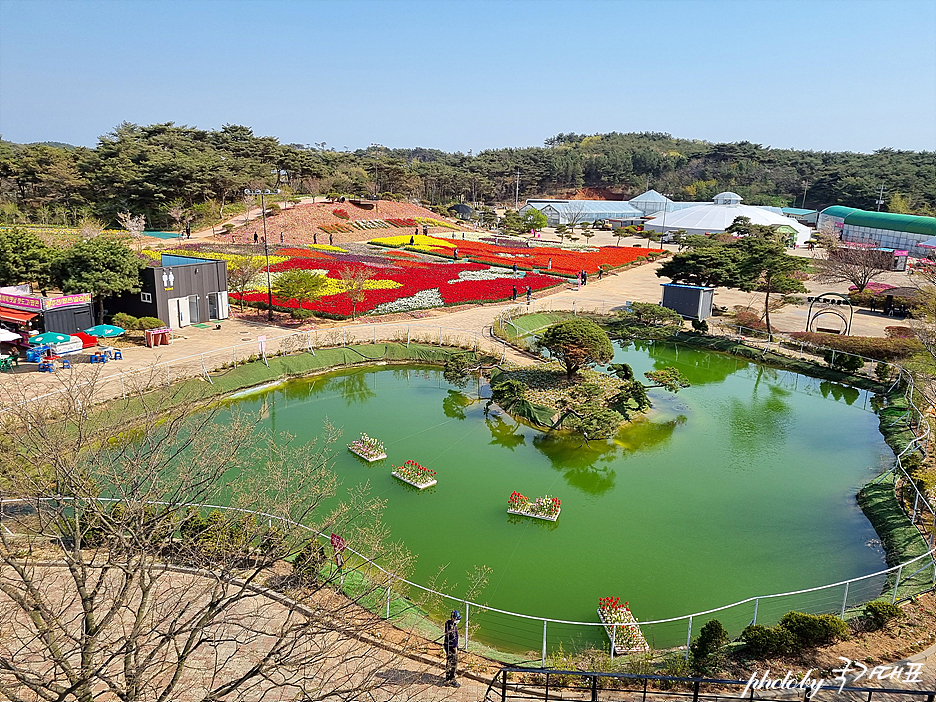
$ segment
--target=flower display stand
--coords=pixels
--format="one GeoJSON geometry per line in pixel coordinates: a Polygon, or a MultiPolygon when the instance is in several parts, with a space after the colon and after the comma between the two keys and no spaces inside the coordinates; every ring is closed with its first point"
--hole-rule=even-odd
{"type": "Polygon", "coordinates": [[[415,487],[420,490],[437,484],[434,471],[424,467],[412,460],[408,460],[405,464],[394,469],[391,473],[392,476],[415,487]]]}
{"type": "Polygon", "coordinates": [[[555,522],[561,512],[561,507],[554,515],[544,515],[518,510],[508,508],[507,512],[510,514],[531,517],[555,522]]]}
{"type": "Polygon", "coordinates": [[[614,655],[623,655],[632,653],[649,652],[650,648],[640,629],[639,624],[625,603],[623,607],[617,606],[610,608],[599,607],[597,611],[600,621],[604,624],[604,628],[614,648],[614,655]]]}
{"type": "Polygon", "coordinates": [[[387,453],[381,453],[375,456],[368,456],[358,450],[357,450],[349,445],[349,450],[356,455],[364,460],[368,462],[374,462],[380,460],[387,459],[387,453]]]}
{"type": "Polygon", "coordinates": [[[560,499],[548,495],[531,500],[520,493],[515,491],[509,496],[507,514],[525,516],[555,522],[561,512],[560,499]]]}
{"type": "Polygon", "coordinates": [[[381,442],[368,436],[366,433],[362,433],[360,438],[347,445],[347,449],[362,459],[370,463],[387,458],[384,446],[381,442]]]}
{"type": "Polygon", "coordinates": [[[404,477],[395,471],[390,474],[398,479],[411,485],[415,487],[420,490],[437,484],[437,479],[432,479],[428,482],[417,483],[404,477]]]}

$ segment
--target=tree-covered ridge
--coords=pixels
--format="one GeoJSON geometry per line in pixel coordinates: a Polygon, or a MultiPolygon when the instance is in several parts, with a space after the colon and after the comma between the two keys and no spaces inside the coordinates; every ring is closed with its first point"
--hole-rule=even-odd
{"type": "Polygon", "coordinates": [[[676,138],[664,133],[561,134],[546,140],[544,147],[489,149],[476,154],[451,153],[429,148],[392,149],[376,146],[351,152],[334,151],[325,144],[282,144],[274,137],[257,137],[249,127],[228,124],[217,130],[204,130],[170,123],[142,126],[123,122],[91,149],[53,146],[49,143],[22,145],[0,142],[0,216],[5,222],[70,223],[91,215],[113,224],[122,210],[146,215],[149,227],[170,227],[169,209],[180,204],[204,218],[221,218],[224,205],[241,198],[244,187],[263,185],[299,193],[322,194],[333,191],[357,195],[388,193],[441,205],[455,200],[512,202],[519,170],[519,198],[569,193],[582,187],[606,188],[630,198],[651,186],[676,200],[705,201],[724,189],[738,192],[748,204],[803,205],[804,184],[808,180],[805,207],[820,208],[832,203],[874,210],[882,183],[890,210],[932,215],[936,208],[936,153],[881,149],[871,154],[774,149],[750,142],[718,143],[676,138]]]}

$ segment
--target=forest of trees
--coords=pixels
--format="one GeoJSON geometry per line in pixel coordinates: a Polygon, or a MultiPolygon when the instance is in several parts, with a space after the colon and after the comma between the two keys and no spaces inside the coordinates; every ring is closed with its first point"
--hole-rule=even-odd
{"type": "Polygon", "coordinates": [[[520,174],[520,198],[569,193],[583,187],[606,188],[629,198],[651,187],[678,200],[703,201],[726,189],[740,193],[747,204],[802,206],[806,180],[805,207],[820,208],[832,203],[875,210],[880,186],[884,186],[885,210],[932,215],[936,210],[936,153],[881,149],[871,154],[773,149],[749,142],[719,143],[681,139],[662,133],[558,134],[541,147],[490,149],[476,154],[450,153],[428,148],[396,149],[375,146],[354,152],[332,150],[325,144],[282,144],[274,137],[257,137],[248,126],[226,125],[221,130],[205,130],[169,123],[144,126],[125,123],[101,138],[94,149],[51,143],[22,145],[0,141],[0,223],[72,224],[91,216],[111,225],[122,210],[146,216],[148,228],[173,227],[171,211],[183,208],[201,222],[220,221],[231,202],[241,202],[244,187],[280,187],[284,193],[374,195],[414,198],[434,205],[455,202],[513,203],[516,169],[520,174]]]}

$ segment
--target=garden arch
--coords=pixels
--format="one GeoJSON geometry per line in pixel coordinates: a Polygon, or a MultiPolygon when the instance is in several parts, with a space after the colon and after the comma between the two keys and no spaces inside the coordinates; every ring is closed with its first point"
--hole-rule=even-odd
{"type": "Polygon", "coordinates": [[[848,296],[837,292],[827,292],[808,298],[810,304],[807,319],[806,332],[816,331],[813,327],[815,320],[824,315],[830,314],[839,317],[845,325],[844,335],[850,335],[854,312],[854,308],[848,296]],[[832,307],[847,304],[849,308],[848,318],[840,311],[832,307]],[[819,305],[815,312],[813,307],[819,305]]]}

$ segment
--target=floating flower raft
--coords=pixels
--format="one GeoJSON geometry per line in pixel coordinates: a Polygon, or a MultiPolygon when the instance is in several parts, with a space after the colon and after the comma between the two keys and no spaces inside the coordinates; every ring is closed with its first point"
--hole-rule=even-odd
{"type": "Polygon", "coordinates": [[[370,437],[366,434],[362,433],[360,438],[347,445],[349,450],[368,462],[372,462],[387,458],[384,445],[379,441],[370,437]]]}
{"type": "Polygon", "coordinates": [[[610,597],[608,598],[599,598],[598,615],[613,646],[615,655],[621,655],[637,652],[649,652],[650,648],[640,629],[638,622],[631,612],[627,602],[621,604],[619,598],[610,597]]]}
{"type": "Polygon", "coordinates": [[[419,489],[423,489],[438,483],[435,478],[436,472],[424,467],[412,460],[408,460],[404,465],[394,469],[391,474],[395,477],[419,489]]]}
{"type": "Polygon", "coordinates": [[[531,501],[520,493],[515,491],[511,495],[508,501],[508,514],[514,514],[552,521],[556,521],[561,511],[560,505],[561,501],[557,498],[546,495],[531,501]]]}

